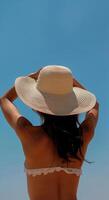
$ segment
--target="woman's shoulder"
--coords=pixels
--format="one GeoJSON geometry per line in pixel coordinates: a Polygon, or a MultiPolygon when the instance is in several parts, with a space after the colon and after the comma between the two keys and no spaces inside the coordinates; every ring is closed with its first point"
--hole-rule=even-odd
{"type": "Polygon", "coordinates": [[[30,126],[26,129],[24,130],[20,130],[20,134],[24,135],[23,136],[20,140],[23,146],[23,148],[29,147],[33,146],[42,141],[47,140],[47,136],[44,132],[41,126],[32,126],[34,125],[30,126]]]}

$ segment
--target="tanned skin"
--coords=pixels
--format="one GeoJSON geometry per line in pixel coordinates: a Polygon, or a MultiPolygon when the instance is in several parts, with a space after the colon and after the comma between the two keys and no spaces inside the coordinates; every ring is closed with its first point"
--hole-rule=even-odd
{"type": "MultiPolygon", "coordinates": [[[[54,157],[56,162],[62,165],[61,160],[55,151],[55,147],[52,142],[47,136],[42,129],[41,126],[35,126],[25,117],[21,115],[17,107],[13,103],[18,97],[14,86],[6,92],[0,99],[0,106],[5,118],[9,124],[14,130],[22,145],[25,157],[25,163],[26,167],[31,168],[37,168],[46,167],[50,164],[54,157]]],[[[37,178],[35,177],[27,176],[27,181],[28,193],[31,200],[77,200],[77,190],[79,182],[79,177],[75,175],[69,175],[62,172],[55,172],[52,174],[48,174],[45,176],[41,175],[37,178]]],[[[98,120],[99,108],[99,104],[97,101],[95,105],[91,110],[87,112],[84,120],[81,124],[83,131],[84,145],[82,151],[84,156],[85,156],[88,145],[94,136],[96,125],[98,120]]],[[[77,159],[74,163],[69,164],[69,167],[77,168],[82,166],[83,162],[82,160],[81,164],[77,159]]],[[[76,80],[73,76],[73,87],[77,87],[87,90],[76,80]]],[[[39,73],[42,68],[39,71],[28,75],[28,76],[32,78],[37,79],[39,73]]],[[[54,165],[55,167],[55,162],[54,165]]]]}

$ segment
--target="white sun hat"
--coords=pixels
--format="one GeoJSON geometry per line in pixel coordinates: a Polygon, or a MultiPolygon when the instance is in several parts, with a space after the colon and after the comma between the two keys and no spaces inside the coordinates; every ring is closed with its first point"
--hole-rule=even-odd
{"type": "Polygon", "coordinates": [[[18,96],[25,104],[34,110],[53,115],[72,115],[81,113],[86,112],[93,108],[96,102],[96,98],[94,94],[86,90],[82,89],[78,87],[73,87],[73,76],[72,72],[68,67],[57,65],[49,65],[42,68],[39,73],[37,80],[34,79],[30,77],[26,76],[16,78],[15,83],[15,89],[18,96]]]}

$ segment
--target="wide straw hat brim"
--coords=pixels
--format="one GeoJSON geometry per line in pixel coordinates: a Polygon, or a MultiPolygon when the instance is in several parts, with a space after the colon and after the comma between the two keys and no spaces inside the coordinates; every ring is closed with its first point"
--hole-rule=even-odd
{"type": "Polygon", "coordinates": [[[94,94],[86,90],[76,87],[72,87],[72,92],[71,92],[67,94],[51,94],[43,92],[37,89],[36,84],[37,86],[37,82],[35,79],[25,76],[27,77],[20,77],[16,78],[15,83],[15,89],[18,96],[23,102],[25,104],[34,110],[49,114],[54,115],[69,115],[78,114],[89,111],[89,110],[93,108],[96,102],[96,98],[94,94]]]}

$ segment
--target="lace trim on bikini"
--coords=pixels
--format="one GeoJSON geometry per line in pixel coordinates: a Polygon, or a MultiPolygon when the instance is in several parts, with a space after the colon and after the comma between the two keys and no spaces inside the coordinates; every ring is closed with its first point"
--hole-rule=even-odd
{"type": "Polygon", "coordinates": [[[76,174],[78,176],[82,174],[82,170],[77,168],[70,168],[56,167],[47,168],[35,169],[28,169],[24,167],[24,172],[28,174],[26,175],[30,175],[34,176],[44,174],[45,175],[49,173],[52,173],[56,171],[58,172],[62,170],[68,174],[76,174]]]}

